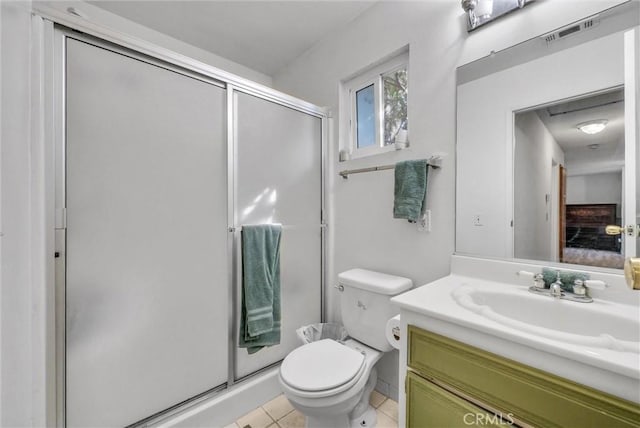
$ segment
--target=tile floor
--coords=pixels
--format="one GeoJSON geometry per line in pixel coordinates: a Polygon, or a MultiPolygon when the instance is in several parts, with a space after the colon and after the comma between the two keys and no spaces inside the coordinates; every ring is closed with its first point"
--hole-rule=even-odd
{"type": "MultiPolygon", "coordinates": [[[[288,400],[282,394],[274,399],[266,403],[241,417],[234,423],[224,428],[304,428],[305,424],[304,416],[292,407],[288,400]]],[[[370,403],[376,409],[377,417],[377,427],[382,428],[397,428],[398,408],[398,403],[374,390],[371,396],[370,403]]]]}

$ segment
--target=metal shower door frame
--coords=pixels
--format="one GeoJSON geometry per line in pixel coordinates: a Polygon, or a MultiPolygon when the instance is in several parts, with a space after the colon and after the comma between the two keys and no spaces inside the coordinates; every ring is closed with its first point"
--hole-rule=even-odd
{"type": "Polygon", "coordinates": [[[65,47],[67,38],[72,38],[221,87],[226,88],[227,198],[227,237],[228,294],[230,307],[228,325],[228,374],[226,383],[138,422],[134,425],[146,424],[169,417],[219,394],[232,385],[259,374],[273,365],[264,368],[242,379],[235,379],[235,369],[237,349],[236,287],[239,262],[237,255],[239,251],[238,239],[233,231],[236,218],[237,174],[237,145],[235,127],[235,106],[232,98],[236,91],[249,94],[263,99],[321,119],[321,211],[320,215],[321,241],[320,315],[323,322],[326,315],[325,299],[327,272],[326,182],[326,161],[329,115],[327,110],[263,86],[241,78],[229,79],[229,74],[211,67],[204,74],[202,64],[194,60],[192,66],[177,54],[175,62],[159,47],[156,55],[148,48],[137,50],[131,39],[124,35],[98,31],[80,32],[67,22],[52,16],[43,18],[36,16],[43,24],[42,40],[45,53],[44,69],[53,77],[45,80],[44,115],[53,125],[45,129],[45,137],[52,145],[53,169],[47,173],[47,181],[53,194],[49,214],[55,226],[54,242],[55,254],[50,255],[55,265],[55,301],[50,309],[55,315],[55,327],[51,333],[50,341],[55,344],[55,351],[50,357],[50,366],[55,368],[55,384],[48,397],[55,407],[55,419],[58,426],[66,426],[66,363],[65,359],[66,339],[66,283],[66,261],[65,257],[66,241],[66,93],[65,47]]]}

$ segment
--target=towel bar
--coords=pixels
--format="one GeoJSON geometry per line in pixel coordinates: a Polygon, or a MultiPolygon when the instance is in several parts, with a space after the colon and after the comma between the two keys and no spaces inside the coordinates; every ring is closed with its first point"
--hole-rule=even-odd
{"type": "MultiPolygon", "coordinates": [[[[378,171],[383,170],[395,169],[395,164],[388,165],[376,166],[364,168],[349,170],[344,170],[339,172],[340,176],[345,179],[348,179],[348,175],[353,174],[378,171]]],[[[427,165],[435,169],[441,168],[441,164],[442,158],[438,156],[433,156],[427,159],[427,165]]]]}
{"type": "MultiPolygon", "coordinates": [[[[282,228],[284,230],[292,230],[299,229],[316,228],[318,227],[322,228],[326,228],[328,224],[320,224],[318,225],[283,225],[282,228]]],[[[242,230],[242,226],[232,227],[234,226],[229,226],[228,228],[228,232],[232,232],[231,233],[242,230]]]]}

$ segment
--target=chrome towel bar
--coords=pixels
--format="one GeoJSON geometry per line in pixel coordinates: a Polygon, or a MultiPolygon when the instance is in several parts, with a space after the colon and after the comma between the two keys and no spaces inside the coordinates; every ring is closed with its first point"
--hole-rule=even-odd
{"type": "MultiPolygon", "coordinates": [[[[306,229],[319,228],[326,228],[328,224],[320,224],[316,225],[282,225],[282,229],[285,230],[306,229]]],[[[232,232],[231,233],[242,230],[242,226],[233,227],[235,226],[229,226],[228,228],[228,232],[232,232]]]]}
{"type": "MultiPolygon", "coordinates": [[[[371,172],[383,170],[395,169],[395,164],[388,165],[376,166],[364,168],[340,171],[339,174],[342,178],[347,179],[349,174],[354,174],[367,172],[371,172]]],[[[441,164],[442,158],[439,156],[433,156],[427,159],[427,165],[435,169],[441,168],[441,164]]]]}

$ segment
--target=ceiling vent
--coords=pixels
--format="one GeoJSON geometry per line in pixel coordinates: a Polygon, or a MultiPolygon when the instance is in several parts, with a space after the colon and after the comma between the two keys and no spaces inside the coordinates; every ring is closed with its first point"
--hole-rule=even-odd
{"type": "Polygon", "coordinates": [[[555,42],[574,34],[578,33],[582,31],[591,29],[598,25],[600,21],[599,16],[597,15],[578,23],[572,24],[550,33],[548,33],[540,37],[548,44],[555,42]]]}

